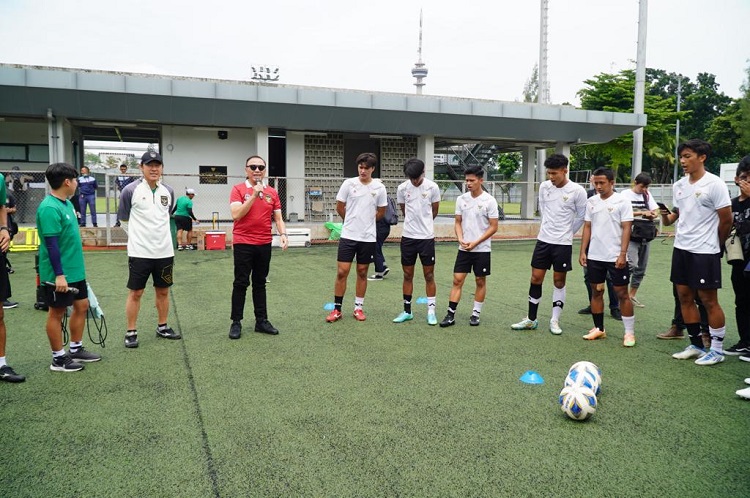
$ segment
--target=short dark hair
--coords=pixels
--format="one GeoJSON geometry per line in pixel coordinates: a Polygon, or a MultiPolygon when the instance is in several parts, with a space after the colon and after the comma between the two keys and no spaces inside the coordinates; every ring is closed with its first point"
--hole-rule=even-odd
{"type": "Polygon", "coordinates": [[[464,175],[474,175],[479,178],[483,178],[484,176],[484,171],[482,167],[478,165],[472,165],[467,167],[464,171],[464,175]]]}
{"type": "Polygon", "coordinates": [[[90,172],[90,168],[89,167],[84,165],[85,166],[81,166],[81,171],[82,173],[84,169],[85,169],[90,172]]]}
{"type": "Polygon", "coordinates": [[[356,159],[356,164],[358,167],[360,163],[365,163],[368,168],[375,168],[377,165],[378,159],[376,154],[370,152],[366,152],[358,155],[356,159]]]}
{"type": "Polygon", "coordinates": [[[60,188],[66,179],[74,179],[78,177],[78,174],[75,167],[68,163],[53,163],[46,169],[45,176],[52,190],[56,190],[60,188]]]}
{"type": "Polygon", "coordinates": [[[699,155],[705,155],[707,159],[712,152],[712,148],[710,144],[704,140],[698,139],[690,139],[680,144],[678,148],[678,155],[682,154],[683,150],[688,149],[694,152],[699,155]]]}
{"type": "Polygon", "coordinates": [[[634,180],[634,183],[637,184],[644,185],[642,186],[647,187],[652,183],[652,179],[648,173],[642,172],[637,175],[634,180]]]}
{"type": "Polygon", "coordinates": [[[121,168],[123,167],[128,168],[128,165],[126,163],[122,163],[119,167],[121,168]]]}
{"type": "Polygon", "coordinates": [[[415,157],[414,157],[407,160],[404,165],[404,172],[407,177],[411,179],[417,179],[423,174],[425,169],[425,165],[423,161],[415,157]]]}
{"type": "Polygon", "coordinates": [[[267,165],[266,160],[262,157],[258,155],[253,155],[249,157],[248,157],[245,162],[246,166],[250,159],[257,158],[263,161],[264,165],[268,166],[267,165]]]}
{"type": "Polygon", "coordinates": [[[567,157],[562,154],[553,154],[547,158],[544,163],[545,168],[550,169],[559,169],[566,168],[569,163],[567,157]]]}
{"type": "Polygon", "coordinates": [[[736,172],[736,176],[740,176],[742,173],[746,172],[750,172],[750,155],[747,155],[741,159],[738,164],[736,172]]]}
{"type": "Polygon", "coordinates": [[[592,176],[606,176],[609,181],[614,181],[615,177],[614,171],[611,168],[607,167],[599,167],[592,172],[592,176]]]}

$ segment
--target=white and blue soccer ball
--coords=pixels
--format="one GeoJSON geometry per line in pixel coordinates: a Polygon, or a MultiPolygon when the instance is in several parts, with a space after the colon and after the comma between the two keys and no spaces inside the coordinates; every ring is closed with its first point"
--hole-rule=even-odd
{"type": "Polygon", "coordinates": [[[600,394],[602,381],[601,371],[598,366],[591,362],[587,361],[580,361],[571,366],[569,370],[568,376],[565,381],[565,385],[585,385],[588,387],[593,388],[597,396],[600,394]]]}
{"type": "Polygon", "coordinates": [[[595,394],[593,390],[587,387],[579,385],[567,386],[562,389],[559,396],[559,402],[562,410],[569,418],[579,421],[588,420],[596,411],[598,402],[595,394]]]}
{"type": "Polygon", "coordinates": [[[598,396],[601,390],[601,377],[595,375],[590,369],[582,368],[571,370],[564,381],[564,387],[584,387],[593,391],[598,396]]]}

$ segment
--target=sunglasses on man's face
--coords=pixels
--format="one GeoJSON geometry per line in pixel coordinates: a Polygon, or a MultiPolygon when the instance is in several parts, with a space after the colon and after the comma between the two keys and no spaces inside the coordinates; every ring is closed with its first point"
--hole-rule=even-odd
{"type": "Polygon", "coordinates": [[[265,165],[247,165],[246,167],[250,168],[253,171],[257,170],[262,171],[264,171],[266,167],[265,165]]]}

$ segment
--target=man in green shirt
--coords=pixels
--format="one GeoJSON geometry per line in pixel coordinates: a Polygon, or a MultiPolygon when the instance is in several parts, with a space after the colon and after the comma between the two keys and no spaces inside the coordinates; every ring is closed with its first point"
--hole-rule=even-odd
{"type": "MultiPolygon", "coordinates": [[[[5,206],[7,198],[6,185],[4,176],[0,173],[0,301],[6,301],[11,295],[11,288],[5,259],[10,243],[10,236],[7,224],[7,214],[5,206]]],[[[5,350],[6,340],[6,327],[4,321],[4,311],[0,306],[0,381],[11,382],[23,382],[25,377],[16,373],[6,362],[5,350]]]]}
{"type": "Polygon", "coordinates": [[[82,345],[83,331],[89,305],[82,247],[76,214],[68,198],[75,194],[77,183],[77,172],[72,165],[65,163],[50,164],[45,174],[52,192],[41,202],[37,211],[36,222],[40,239],[39,254],[39,272],[41,280],[49,283],[45,288],[45,299],[49,308],[46,330],[52,351],[53,358],[50,367],[51,371],[72,372],[81,370],[85,367],[81,363],[101,361],[100,355],[86,351],[82,345]],[[70,344],[68,354],[64,348],[62,333],[62,320],[67,307],[73,305],[73,311],[68,322],[70,333],[70,344]]]}
{"type": "Polygon", "coordinates": [[[187,250],[194,250],[197,248],[192,244],[193,230],[192,222],[199,223],[199,221],[194,215],[192,210],[193,206],[193,199],[195,195],[195,189],[188,188],[185,195],[177,199],[173,212],[175,223],[177,230],[177,235],[178,251],[187,250]],[[186,234],[185,244],[183,244],[183,234],[186,234]]]}

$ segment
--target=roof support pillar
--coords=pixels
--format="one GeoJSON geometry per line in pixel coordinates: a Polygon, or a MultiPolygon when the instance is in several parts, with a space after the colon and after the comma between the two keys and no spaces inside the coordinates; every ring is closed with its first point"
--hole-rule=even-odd
{"type": "MultiPolygon", "coordinates": [[[[306,220],[308,215],[305,208],[307,204],[306,200],[305,171],[305,139],[304,135],[296,133],[287,133],[285,143],[286,143],[287,189],[286,193],[287,197],[286,201],[287,213],[303,213],[306,220]]],[[[296,222],[298,219],[291,219],[289,221],[296,222]]]]}
{"type": "Polygon", "coordinates": [[[524,146],[522,149],[522,182],[524,182],[522,185],[520,214],[522,219],[533,219],[536,205],[535,198],[535,160],[536,154],[533,146],[524,146]]]}
{"type": "Polygon", "coordinates": [[[250,144],[250,150],[252,154],[261,156],[266,161],[268,161],[269,153],[268,127],[253,127],[251,131],[250,144]]]}
{"type": "Polygon", "coordinates": [[[424,161],[425,167],[425,177],[434,181],[434,135],[423,135],[418,137],[417,144],[417,157],[424,161]]]}

